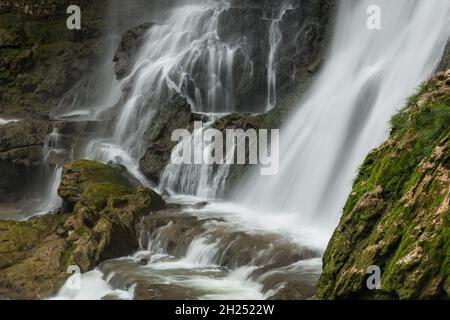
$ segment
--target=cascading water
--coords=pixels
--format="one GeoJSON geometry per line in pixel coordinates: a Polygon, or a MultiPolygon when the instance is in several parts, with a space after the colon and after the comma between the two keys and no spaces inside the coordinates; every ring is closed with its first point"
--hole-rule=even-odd
{"type": "Polygon", "coordinates": [[[47,137],[43,152],[43,172],[45,189],[44,187],[44,198],[41,200],[35,215],[47,214],[49,212],[56,210],[62,206],[62,200],[58,195],[57,191],[61,179],[62,169],[65,159],[72,158],[72,156],[64,147],[61,134],[59,132],[58,128],[55,127],[47,137]]]}
{"type": "Polygon", "coordinates": [[[3,125],[5,125],[9,123],[13,123],[18,121],[20,120],[10,119],[4,119],[0,117],[0,126],[3,125]]]}
{"type": "Polygon", "coordinates": [[[169,211],[158,217],[157,215],[144,218],[140,225],[141,250],[131,256],[105,262],[97,269],[82,275],[81,290],[70,289],[71,278],[55,298],[60,299],[100,299],[109,296],[125,299],[239,299],[265,299],[273,296],[284,287],[287,280],[292,280],[306,296],[312,295],[314,284],[320,273],[321,264],[317,252],[301,247],[278,235],[267,233],[255,233],[243,231],[240,226],[209,218],[196,219],[191,216],[187,222],[188,227],[177,219],[156,229],[152,223],[173,214],[183,214],[169,211]],[[190,237],[190,242],[177,241],[177,237],[190,237]],[[248,254],[246,242],[251,242],[252,256],[248,254]],[[150,224],[150,229],[146,228],[146,223],[150,224]]]}
{"type": "Polygon", "coordinates": [[[114,161],[125,165],[145,186],[150,184],[139,171],[138,159],[142,156],[145,150],[143,137],[155,112],[169,95],[180,94],[188,99],[193,110],[213,112],[222,111],[233,112],[232,70],[234,50],[220,41],[217,32],[218,14],[228,6],[226,2],[197,1],[173,9],[165,21],[153,25],[146,35],[146,40],[130,75],[122,81],[121,87],[131,89],[117,119],[112,138],[99,139],[90,143],[85,152],[85,156],[104,162],[114,161]],[[204,81],[197,86],[196,82],[204,81]]]}
{"type": "Polygon", "coordinates": [[[280,44],[281,44],[282,36],[280,28],[280,23],[287,10],[292,7],[289,5],[285,5],[280,11],[279,15],[272,19],[269,30],[269,43],[270,47],[268,60],[267,91],[267,103],[266,112],[276,106],[277,98],[277,85],[276,81],[277,73],[277,63],[278,57],[277,55],[280,44]]]}
{"type": "Polygon", "coordinates": [[[242,201],[259,212],[287,212],[296,216],[297,226],[311,223],[325,228],[329,234],[337,223],[357,169],[370,149],[380,144],[387,136],[390,117],[400,108],[421,82],[426,80],[438,65],[450,34],[450,2],[437,0],[423,1],[400,0],[396,1],[380,0],[342,1],[332,48],[326,65],[310,91],[298,106],[298,110],[281,132],[280,173],[273,177],[256,177],[243,186],[240,192],[242,201]],[[372,5],[377,5],[381,10],[381,30],[370,30],[366,25],[367,16],[366,9],[372,5]]]}
{"type": "MultiPolygon", "coordinates": [[[[223,196],[228,175],[230,169],[230,165],[224,164],[213,166],[208,164],[209,161],[202,161],[202,163],[194,164],[176,164],[170,163],[165,169],[158,188],[160,190],[166,190],[172,193],[198,197],[204,199],[216,199],[223,196]]],[[[173,154],[180,154],[185,147],[192,149],[193,159],[211,159],[215,143],[210,141],[207,143],[203,143],[203,130],[208,129],[218,117],[210,114],[210,120],[200,128],[194,130],[189,141],[181,141],[173,150],[173,154]]],[[[233,154],[235,146],[233,146],[226,152],[233,154]]]]}

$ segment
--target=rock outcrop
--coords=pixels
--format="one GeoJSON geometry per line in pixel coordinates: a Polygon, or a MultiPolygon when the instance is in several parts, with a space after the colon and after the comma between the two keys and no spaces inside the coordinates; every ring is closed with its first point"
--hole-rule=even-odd
{"type": "MultiPolygon", "coordinates": [[[[12,115],[27,118],[45,117],[51,109],[73,103],[73,99],[67,102],[61,101],[62,96],[77,84],[80,79],[95,72],[96,62],[106,53],[101,43],[102,31],[105,17],[97,14],[104,11],[104,1],[99,1],[87,3],[83,1],[83,25],[81,30],[69,30],[66,26],[66,1],[49,0],[51,1],[18,1],[24,5],[19,8],[15,8],[9,12],[0,12],[0,114],[12,115]],[[33,10],[34,6],[45,7],[48,10],[33,10]],[[32,18],[25,17],[21,14],[32,15],[32,18]],[[49,15],[53,16],[48,19],[42,19],[49,15]]],[[[78,91],[78,100],[84,99],[84,94],[78,91]]]]}
{"type": "Polygon", "coordinates": [[[330,242],[323,259],[323,273],[318,284],[316,296],[323,299],[446,299],[450,298],[450,128],[450,70],[437,74],[429,81],[423,84],[419,93],[410,99],[407,107],[393,118],[391,136],[385,144],[371,152],[365,161],[354,184],[352,192],[345,206],[341,221],[330,242]],[[369,266],[378,266],[381,271],[381,289],[369,291],[366,281],[369,277],[367,273],[369,266]]]}
{"type": "Polygon", "coordinates": [[[42,179],[41,174],[44,168],[44,159],[47,155],[47,165],[51,166],[57,164],[65,163],[70,160],[69,152],[76,156],[79,154],[79,150],[89,136],[96,130],[98,123],[94,121],[73,121],[45,120],[19,120],[21,121],[11,122],[0,126],[0,167],[2,174],[2,178],[0,182],[0,201],[11,203],[21,198],[27,193],[36,191],[36,187],[42,179]],[[53,130],[57,131],[60,137],[60,147],[68,152],[59,151],[46,155],[45,149],[49,135],[53,130]]]}
{"type": "Polygon", "coordinates": [[[140,48],[145,37],[146,32],[155,24],[151,22],[147,22],[131,29],[125,32],[122,38],[114,57],[115,67],[115,73],[118,80],[122,79],[130,73],[137,54],[140,48]]]}
{"type": "Polygon", "coordinates": [[[186,100],[178,95],[170,99],[166,105],[157,110],[154,116],[154,120],[149,126],[144,136],[144,139],[147,149],[144,155],[140,160],[140,169],[146,176],[154,182],[158,183],[161,175],[170,159],[172,150],[178,142],[171,141],[172,132],[177,129],[186,129],[193,128],[193,123],[196,119],[201,121],[201,117],[191,112],[190,106],[186,100]]]}
{"type": "Polygon", "coordinates": [[[0,170],[2,174],[0,181],[0,201],[12,201],[23,195],[26,187],[27,181],[33,180],[33,172],[38,171],[42,160],[42,151],[49,129],[49,125],[47,121],[21,121],[0,126],[0,170]]]}
{"type": "Polygon", "coordinates": [[[332,0],[320,1],[306,1],[292,0],[288,1],[254,0],[241,1],[231,0],[229,8],[221,13],[218,24],[219,36],[223,41],[232,47],[245,38],[244,44],[237,54],[233,71],[234,79],[235,102],[238,110],[244,109],[248,111],[255,110],[261,110],[261,106],[266,105],[268,65],[268,58],[270,50],[270,35],[272,24],[275,20],[281,20],[278,24],[280,42],[275,56],[277,92],[278,98],[282,98],[293,89],[300,90],[308,85],[312,75],[318,70],[329,42],[336,1],[332,0]],[[252,69],[251,77],[249,77],[248,68],[252,69]]]}
{"type": "Polygon", "coordinates": [[[76,265],[84,272],[91,270],[104,260],[120,257],[131,253],[138,248],[139,243],[135,228],[139,218],[152,212],[165,208],[165,202],[153,190],[142,188],[132,189],[122,169],[91,161],[83,160],[66,165],[59,193],[67,203],[74,204],[73,212],[37,217],[24,222],[0,221],[0,296],[27,299],[44,298],[55,294],[69,275],[67,271],[68,266],[76,265]]]}

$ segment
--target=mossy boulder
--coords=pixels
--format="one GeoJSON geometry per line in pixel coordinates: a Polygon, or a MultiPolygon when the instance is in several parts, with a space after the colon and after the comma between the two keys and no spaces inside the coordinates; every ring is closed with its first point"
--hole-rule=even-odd
{"type": "Polygon", "coordinates": [[[152,190],[140,187],[134,189],[121,168],[86,160],[74,162],[65,166],[59,193],[69,201],[74,201],[74,207],[72,212],[37,217],[24,222],[0,221],[0,297],[33,299],[48,297],[55,294],[69,275],[66,271],[69,266],[76,265],[84,272],[91,270],[104,260],[120,257],[131,253],[138,248],[139,243],[135,226],[141,217],[165,208],[165,203],[159,195],[152,190]]]}
{"type": "Polygon", "coordinates": [[[361,168],[345,207],[341,221],[330,242],[323,259],[323,273],[318,284],[316,296],[323,299],[343,299],[347,298],[362,299],[448,299],[450,295],[450,158],[450,70],[437,74],[422,86],[419,93],[409,99],[407,107],[393,118],[391,136],[387,142],[370,153],[361,168]],[[367,269],[373,265],[379,266],[381,270],[381,290],[369,290],[366,284],[368,278],[367,269]]]}

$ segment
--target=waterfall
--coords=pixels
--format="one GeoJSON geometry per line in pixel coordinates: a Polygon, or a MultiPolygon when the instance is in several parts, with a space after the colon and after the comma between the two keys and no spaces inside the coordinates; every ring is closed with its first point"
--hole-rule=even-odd
{"type": "Polygon", "coordinates": [[[173,8],[164,21],[156,22],[147,32],[144,44],[139,53],[130,75],[123,79],[120,86],[129,90],[124,96],[124,100],[115,123],[112,136],[91,141],[85,150],[85,156],[104,162],[114,161],[124,165],[145,185],[151,185],[139,170],[139,159],[145,152],[143,137],[157,109],[161,107],[170,95],[181,95],[188,100],[193,111],[206,112],[230,112],[234,110],[232,69],[234,55],[236,48],[230,48],[219,39],[217,28],[218,18],[221,11],[227,8],[227,2],[217,1],[198,1],[173,8]]]}
{"type": "Polygon", "coordinates": [[[47,137],[43,151],[43,170],[44,182],[43,197],[37,210],[33,215],[47,214],[49,212],[56,210],[62,206],[62,199],[59,197],[57,192],[61,178],[62,172],[62,166],[67,158],[71,158],[72,157],[64,147],[62,135],[59,132],[58,128],[54,127],[51,133],[47,137]]]}
{"type": "Polygon", "coordinates": [[[267,72],[268,70],[267,79],[267,101],[266,112],[273,108],[276,104],[277,100],[277,85],[276,81],[277,73],[277,68],[278,50],[282,40],[282,36],[280,28],[280,23],[287,10],[291,7],[289,6],[284,6],[281,10],[278,16],[273,19],[270,25],[269,32],[269,43],[270,47],[269,51],[267,72]]]}
{"type": "MultiPolygon", "coordinates": [[[[177,164],[169,163],[164,170],[158,189],[168,191],[172,193],[198,197],[202,199],[216,199],[224,196],[226,183],[230,169],[230,165],[226,164],[217,165],[213,166],[205,163],[201,164],[177,164]]],[[[215,142],[210,141],[200,148],[195,147],[203,140],[203,130],[208,129],[219,116],[210,114],[210,120],[201,128],[194,130],[189,141],[182,141],[173,149],[173,154],[180,154],[186,143],[192,151],[195,159],[202,159],[206,157],[212,158],[215,142]]],[[[229,154],[234,154],[234,150],[235,146],[233,144],[227,152],[229,154]]]]}
{"type": "Polygon", "coordinates": [[[292,213],[303,227],[307,223],[321,225],[330,233],[337,223],[346,198],[350,192],[357,169],[370,150],[384,141],[388,134],[390,118],[404,105],[407,97],[414,93],[419,84],[427,79],[438,65],[450,34],[450,2],[438,0],[421,1],[399,0],[368,0],[364,1],[341,1],[334,39],[328,61],[310,91],[298,105],[296,111],[281,131],[280,173],[273,177],[256,176],[240,188],[238,198],[247,205],[252,207],[258,212],[292,213]],[[365,13],[371,5],[377,5],[381,10],[381,30],[369,30],[366,24],[369,15],[365,13]]]}

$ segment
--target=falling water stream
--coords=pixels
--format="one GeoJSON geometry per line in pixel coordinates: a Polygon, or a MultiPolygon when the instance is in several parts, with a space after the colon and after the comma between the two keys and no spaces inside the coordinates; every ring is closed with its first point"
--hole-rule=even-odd
{"type": "Polygon", "coordinates": [[[399,0],[395,1],[384,0],[370,1],[342,1],[331,51],[327,62],[315,84],[299,103],[295,112],[281,132],[280,172],[277,176],[269,177],[255,176],[239,189],[238,200],[262,215],[265,211],[271,217],[280,213],[291,214],[290,225],[314,225],[322,228],[329,235],[335,227],[359,166],[370,150],[383,142],[387,137],[390,118],[404,105],[407,98],[414,93],[420,83],[428,79],[439,63],[450,34],[450,2],[438,0],[422,1],[399,0]],[[372,5],[377,5],[382,12],[381,30],[370,30],[366,26],[367,15],[365,10],[372,5]]]}
{"type": "MultiPolygon", "coordinates": [[[[327,62],[314,86],[298,105],[296,111],[282,131],[281,173],[273,177],[255,177],[241,186],[235,204],[214,202],[199,209],[188,201],[172,218],[155,230],[145,227],[145,218],[141,230],[141,250],[132,256],[105,262],[97,269],[83,275],[81,290],[71,290],[69,280],[56,297],[66,299],[136,298],[243,299],[263,299],[272,297],[293,284],[307,297],[312,295],[321,267],[320,258],[331,230],[335,226],[359,164],[371,148],[377,146],[386,138],[389,120],[420,83],[428,78],[438,64],[449,36],[450,2],[442,0],[413,1],[409,0],[341,1],[332,49],[327,62]],[[383,10],[382,30],[368,30],[366,8],[375,4],[383,10]],[[178,220],[196,218],[190,229],[193,234],[181,234],[184,240],[173,239],[178,220]]],[[[156,111],[167,96],[180,94],[188,100],[194,111],[209,113],[227,113],[235,111],[232,68],[237,47],[230,47],[221,41],[217,33],[217,16],[229,5],[224,1],[188,1],[174,8],[164,21],[160,21],[150,28],[130,75],[120,81],[120,87],[126,90],[112,134],[105,134],[89,142],[84,156],[104,162],[111,161],[125,165],[144,185],[153,186],[139,170],[138,162],[145,150],[143,140],[144,134],[156,111]]],[[[176,193],[206,198],[216,198],[227,175],[226,169],[219,173],[204,167],[178,168],[168,165],[160,186],[176,193]]],[[[280,43],[278,25],[283,16],[282,11],[279,19],[273,20],[269,37],[271,45],[268,66],[268,106],[262,106],[262,111],[276,103],[276,50],[280,43]]]]}

